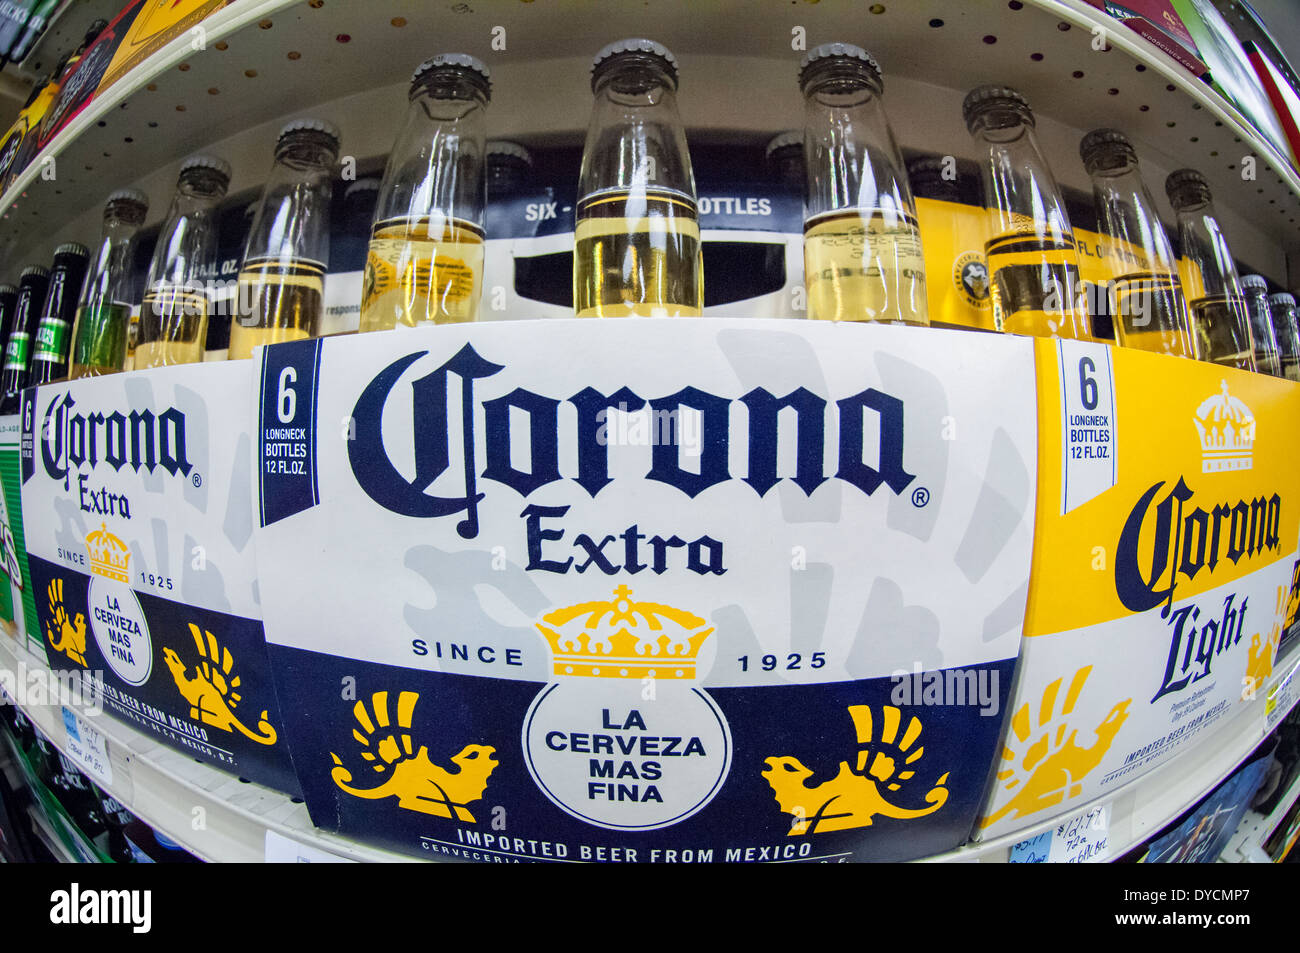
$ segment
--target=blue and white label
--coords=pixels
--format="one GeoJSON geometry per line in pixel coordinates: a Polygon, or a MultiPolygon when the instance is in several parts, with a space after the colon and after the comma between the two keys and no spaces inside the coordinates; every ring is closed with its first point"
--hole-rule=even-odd
{"type": "Polygon", "coordinates": [[[1067,513],[1090,501],[1115,485],[1117,473],[1114,383],[1109,352],[1107,345],[1067,340],[1057,342],[1061,385],[1063,469],[1062,490],[1062,514],[1067,513]]]}

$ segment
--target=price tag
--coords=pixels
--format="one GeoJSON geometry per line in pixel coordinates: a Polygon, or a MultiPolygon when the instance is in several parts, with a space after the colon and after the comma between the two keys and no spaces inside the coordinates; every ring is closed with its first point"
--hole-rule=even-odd
{"type": "Polygon", "coordinates": [[[1296,663],[1274,686],[1269,689],[1265,702],[1266,734],[1270,732],[1284,719],[1296,702],[1297,688],[1300,681],[1296,674],[1300,671],[1300,663],[1296,663]]]}
{"type": "Polygon", "coordinates": [[[66,753],[69,758],[80,766],[90,777],[106,786],[111,786],[113,781],[112,770],[107,748],[107,741],[103,734],[87,720],[72,710],[63,706],[62,710],[67,739],[66,753]]]}
{"type": "Polygon", "coordinates": [[[1109,351],[1106,345],[1067,340],[1057,342],[1061,388],[1062,502],[1062,515],[1090,501],[1115,485],[1117,477],[1114,383],[1109,351]]]}
{"type": "Polygon", "coordinates": [[[1105,804],[1095,808],[1033,838],[1020,842],[1012,847],[1009,859],[1010,863],[1092,863],[1104,861],[1110,856],[1109,829],[1110,804],[1105,804]]]}
{"type": "Polygon", "coordinates": [[[269,863],[351,863],[355,861],[312,846],[306,845],[268,829],[266,832],[264,862],[269,863]]]}

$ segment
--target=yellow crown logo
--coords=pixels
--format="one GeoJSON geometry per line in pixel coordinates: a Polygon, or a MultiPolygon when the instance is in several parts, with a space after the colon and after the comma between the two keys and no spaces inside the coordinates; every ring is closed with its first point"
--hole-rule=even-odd
{"type": "Polygon", "coordinates": [[[1221,384],[1221,393],[1208,398],[1200,404],[1196,411],[1195,424],[1201,441],[1203,466],[1202,472],[1207,473],[1251,469],[1253,460],[1253,450],[1256,434],[1256,421],[1252,412],[1243,401],[1229,394],[1226,379],[1221,384]]]}
{"type": "Polygon", "coordinates": [[[631,589],[621,585],[613,591],[614,600],[588,602],[552,611],[536,626],[552,649],[554,674],[589,677],[628,678],[660,677],[674,679],[695,678],[698,651],[714,629],[706,626],[706,620],[687,611],[660,604],[631,601],[631,589]]]}
{"type": "Polygon", "coordinates": [[[123,541],[108,531],[105,524],[101,522],[101,530],[92,532],[85,539],[92,573],[126,583],[130,582],[129,571],[130,551],[123,541]]]}

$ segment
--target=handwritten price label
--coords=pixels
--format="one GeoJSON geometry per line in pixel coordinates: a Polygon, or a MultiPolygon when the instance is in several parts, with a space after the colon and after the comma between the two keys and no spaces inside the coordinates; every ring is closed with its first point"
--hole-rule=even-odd
{"type": "Polygon", "coordinates": [[[1110,804],[1099,806],[1031,839],[1018,843],[1011,848],[1009,861],[1013,863],[1091,863],[1105,861],[1110,855],[1108,836],[1110,804]]]}
{"type": "Polygon", "coordinates": [[[304,844],[269,829],[266,831],[264,859],[266,863],[350,863],[354,861],[313,846],[304,844]]]}
{"type": "Polygon", "coordinates": [[[90,777],[106,786],[110,786],[113,780],[111,764],[104,735],[89,722],[72,710],[65,707],[62,710],[67,738],[66,755],[80,766],[90,777]]]}

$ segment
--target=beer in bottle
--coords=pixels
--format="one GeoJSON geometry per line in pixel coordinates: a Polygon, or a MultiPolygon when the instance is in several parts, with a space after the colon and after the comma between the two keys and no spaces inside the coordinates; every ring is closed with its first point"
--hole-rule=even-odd
{"type": "Polygon", "coordinates": [[[1270,311],[1268,282],[1262,275],[1241,275],[1241,286],[1245,300],[1255,361],[1258,372],[1276,376],[1283,376],[1279,353],[1279,345],[1270,311]]]}
{"type": "Polygon", "coordinates": [[[41,266],[30,265],[21,273],[13,315],[12,328],[7,339],[3,368],[0,372],[0,388],[3,392],[0,402],[0,415],[16,414],[20,408],[20,395],[27,373],[31,351],[31,339],[49,283],[49,271],[41,266]]]}
{"type": "Polygon", "coordinates": [[[766,145],[764,158],[768,175],[771,181],[802,195],[806,185],[802,130],[788,130],[773,137],[766,145]]]}
{"type": "Polygon", "coordinates": [[[303,119],[290,122],[282,129],[275,150],[274,164],[253,219],[238,280],[238,308],[230,327],[229,360],[250,358],[254,346],[319,336],[322,313],[324,276],[329,258],[329,216],[334,168],[338,157],[339,139],[337,129],[322,120],[303,119]]]}
{"type": "Polygon", "coordinates": [[[803,59],[798,81],[805,100],[806,219],[804,225],[805,282],[808,294],[808,314],[811,319],[884,322],[927,326],[929,322],[923,255],[913,196],[903,169],[902,159],[882,105],[883,82],[877,62],[864,50],[851,44],[831,43],[812,49],[803,59]]]}
{"type": "Polygon", "coordinates": [[[158,237],[148,275],[140,318],[134,360],[134,369],[202,362],[212,297],[207,282],[216,276],[215,206],[225,196],[230,180],[230,166],[223,159],[207,156],[193,156],[182,164],[173,201],[158,237]]]}
{"type": "Polygon", "coordinates": [[[1179,271],[1189,308],[1192,332],[1195,338],[1198,359],[1244,370],[1257,370],[1246,306],[1237,270],[1217,218],[1207,180],[1192,168],[1174,171],[1166,180],[1166,193],[1177,214],[1181,253],[1179,271]]]}
{"type": "Polygon", "coordinates": [[[1174,252],[1149,192],[1141,176],[1136,151],[1126,136],[1115,129],[1096,129],[1081,140],[1080,153],[1085,168],[1092,179],[1100,232],[1108,239],[1106,253],[1111,279],[1106,292],[1118,342],[1124,346],[1189,358],[1196,357],[1174,252]]]}
{"type": "Polygon", "coordinates": [[[493,140],[486,143],[486,193],[496,199],[505,198],[518,192],[527,185],[533,168],[533,159],[530,152],[523,146],[507,140],[493,140]]]}
{"type": "Polygon", "coordinates": [[[606,45],[594,58],[591,81],[594,102],[584,146],[575,215],[574,306],[577,317],[700,316],[703,308],[703,272],[696,189],[684,131],[676,106],[678,79],[676,59],[668,49],[653,40],[633,38],[606,45]]]}
{"type": "Polygon", "coordinates": [[[76,316],[78,303],[87,270],[89,253],[85,246],[75,243],[66,243],[56,249],[47,292],[40,319],[34,332],[32,356],[24,386],[37,386],[66,378],[73,326],[76,316]]]}
{"type": "Polygon", "coordinates": [[[1059,189],[1037,142],[1034,116],[1025,97],[1012,87],[981,86],[968,93],[963,104],[964,120],[979,149],[989,225],[985,252],[991,279],[991,292],[995,323],[1005,332],[1047,337],[1087,339],[1088,312],[1079,270],[1077,245],[1059,189]]]}
{"type": "Polygon", "coordinates": [[[125,188],[110,195],[103,212],[103,236],[84,287],[74,330],[70,379],[122,372],[127,354],[127,339],[134,297],[131,276],[136,234],[147,216],[148,202],[144,192],[125,188]]]}
{"type": "Polygon", "coordinates": [[[18,290],[15,286],[6,283],[0,285],[0,341],[7,341],[13,329],[14,312],[17,298],[18,290]]]}
{"type": "Polygon", "coordinates": [[[1268,296],[1269,311],[1277,342],[1281,375],[1290,380],[1300,381],[1300,329],[1295,297],[1288,293],[1278,293],[1268,296]]]}
{"type": "Polygon", "coordinates": [[[417,67],[410,84],[407,116],[387,164],[380,189],[363,281],[360,330],[366,331],[474,321],[476,317],[482,285],[485,196],[485,111],[491,95],[488,68],[475,57],[452,53],[436,55],[417,67]]]}

